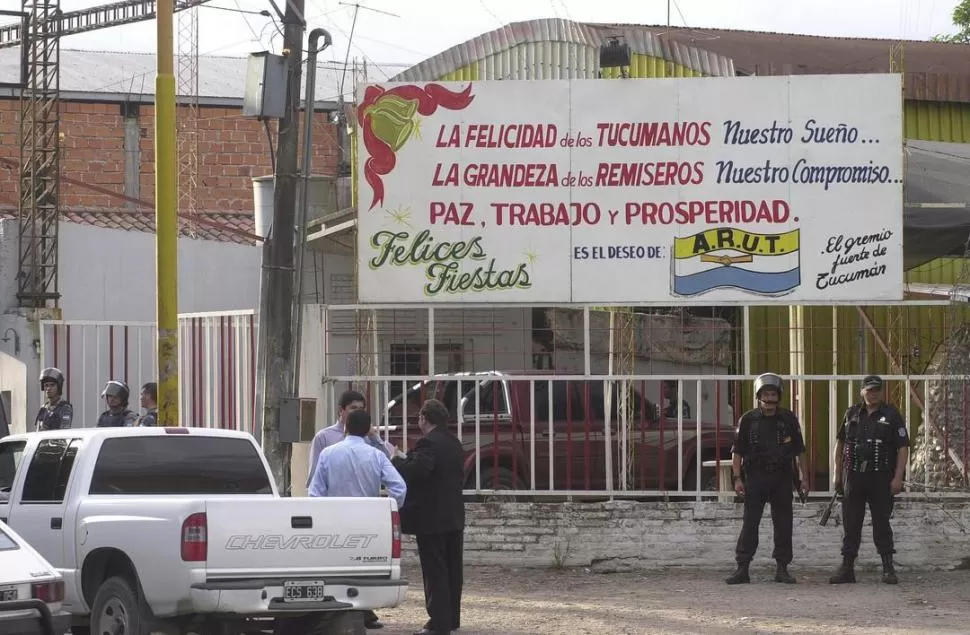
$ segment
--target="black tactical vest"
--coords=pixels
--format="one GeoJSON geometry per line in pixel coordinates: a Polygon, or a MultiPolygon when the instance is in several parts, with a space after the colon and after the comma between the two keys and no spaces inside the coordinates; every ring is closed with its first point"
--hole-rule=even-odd
{"type": "Polygon", "coordinates": [[[121,412],[113,413],[109,410],[104,411],[100,416],[96,427],[128,427],[133,426],[137,418],[134,412],[124,408],[121,412]]]}
{"type": "Polygon", "coordinates": [[[35,423],[36,431],[64,429],[68,429],[72,427],[73,413],[73,408],[70,403],[62,399],[55,404],[46,404],[40,408],[35,423]]]}
{"type": "Polygon", "coordinates": [[[845,439],[843,453],[843,465],[845,470],[852,472],[894,472],[897,455],[897,449],[895,443],[895,423],[881,409],[869,414],[861,404],[850,407],[846,417],[845,439]]]}
{"type": "Polygon", "coordinates": [[[761,425],[763,420],[768,417],[758,409],[751,410],[743,416],[749,419],[748,436],[748,441],[752,451],[750,456],[745,458],[745,462],[748,467],[760,468],[769,471],[777,471],[791,467],[793,457],[794,437],[797,430],[797,424],[793,413],[787,410],[779,408],[775,415],[770,416],[776,420],[775,433],[776,437],[773,444],[769,440],[761,438],[761,425]]]}

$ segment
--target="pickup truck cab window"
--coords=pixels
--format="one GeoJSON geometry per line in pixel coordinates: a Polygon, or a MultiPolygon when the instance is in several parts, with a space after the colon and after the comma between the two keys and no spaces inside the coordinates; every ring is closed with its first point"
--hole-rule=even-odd
{"type": "Polygon", "coordinates": [[[0,502],[6,500],[12,488],[17,469],[21,461],[26,443],[25,441],[10,441],[5,443],[0,444],[0,502]]]}
{"type": "MultiPolygon", "coordinates": [[[[490,415],[501,415],[510,416],[510,411],[508,401],[506,397],[505,383],[501,381],[487,380],[481,383],[479,390],[479,407],[478,412],[481,416],[490,415]]],[[[463,414],[466,419],[474,420],[476,414],[475,399],[475,389],[473,384],[470,390],[466,393],[463,414]]]]}
{"type": "Polygon", "coordinates": [[[138,436],[108,438],[102,445],[94,470],[89,491],[89,495],[138,495],[217,494],[272,494],[272,489],[264,466],[255,447],[245,439],[232,439],[198,436],[173,435],[169,436],[138,436]]]}
{"type": "Polygon", "coordinates": [[[27,470],[22,494],[20,504],[61,504],[64,499],[80,441],[76,439],[57,438],[40,441],[27,470]]]}

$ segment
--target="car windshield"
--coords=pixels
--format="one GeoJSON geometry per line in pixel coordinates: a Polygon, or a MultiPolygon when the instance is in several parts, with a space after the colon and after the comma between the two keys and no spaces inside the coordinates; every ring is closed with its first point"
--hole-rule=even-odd
{"type": "Polygon", "coordinates": [[[0,551],[16,550],[20,549],[19,545],[14,541],[12,537],[5,532],[3,527],[0,527],[0,551]]]}

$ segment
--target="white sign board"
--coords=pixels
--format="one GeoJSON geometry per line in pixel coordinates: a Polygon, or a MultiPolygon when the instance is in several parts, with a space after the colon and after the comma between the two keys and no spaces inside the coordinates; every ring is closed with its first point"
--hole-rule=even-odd
{"type": "Polygon", "coordinates": [[[780,304],[900,300],[903,295],[903,161],[901,80],[898,75],[813,76],[639,80],[510,81],[363,85],[358,95],[358,218],[359,296],[364,303],[417,303],[780,304]]]}

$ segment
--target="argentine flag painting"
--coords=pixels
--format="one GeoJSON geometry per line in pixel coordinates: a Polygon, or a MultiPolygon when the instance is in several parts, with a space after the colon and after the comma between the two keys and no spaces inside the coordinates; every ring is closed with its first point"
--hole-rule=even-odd
{"type": "Polygon", "coordinates": [[[763,296],[778,296],[789,294],[801,284],[799,229],[775,234],[755,233],[736,228],[718,228],[699,232],[685,237],[675,237],[672,252],[672,291],[674,295],[687,297],[699,295],[719,288],[732,288],[763,296]]]}

